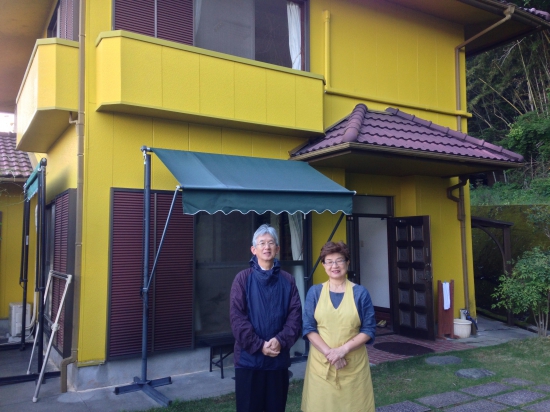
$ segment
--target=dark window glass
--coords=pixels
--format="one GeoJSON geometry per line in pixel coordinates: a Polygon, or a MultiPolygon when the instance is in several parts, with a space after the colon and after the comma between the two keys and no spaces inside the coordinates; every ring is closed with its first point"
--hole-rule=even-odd
{"type": "Polygon", "coordinates": [[[212,335],[231,332],[229,317],[229,299],[232,282],[238,272],[249,267],[249,261],[252,256],[251,249],[252,238],[255,231],[261,224],[268,223],[277,230],[281,249],[279,256],[283,269],[296,276],[297,283],[303,284],[303,214],[293,218],[284,213],[280,215],[269,213],[262,215],[251,213],[244,215],[238,212],[234,212],[228,215],[200,213],[196,215],[195,260],[195,320],[196,332],[198,336],[212,335]]]}
{"type": "Polygon", "coordinates": [[[113,30],[126,30],[151,36],[187,44],[192,44],[201,48],[300,70],[304,70],[304,40],[303,29],[304,21],[303,2],[296,0],[289,1],[281,0],[115,0],[113,30]]]}

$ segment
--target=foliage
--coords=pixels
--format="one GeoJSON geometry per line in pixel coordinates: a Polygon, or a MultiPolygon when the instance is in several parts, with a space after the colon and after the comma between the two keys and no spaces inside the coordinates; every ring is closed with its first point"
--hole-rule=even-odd
{"type": "Polygon", "coordinates": [[[548,327],[548,317],[550,305],[550,253],[543,251],[539,248],[534,248],[533,250],[525,252],[522,257],[518,260],[511,275],[506,274],[500,277],[500,283],[493,296],[499,301],[492,307],[503,307],[511,311],[516,314],[527,311],[531,311],[534,317],[538,330],[539,336],[546,336],[548,327]]]}
{"type": "MultiPolygon", "coordinates": [[[[508,44],[477,55],[467,59],[467,87],[468,109],[473,115],[468,124],[468,131],[471,135],[508,148],[523,155],[526,161],[524,169],[512,171],[507,175],[509,182],[518,184],[521,189],[528,188],[532,179],[550,177],[550,34],[546,31],[541,31],[508,44]]],[[[524,0],[516,3],[522,6],[542,10],[550,10],[550,0],[524,0]]]]}
{"type": "MultiPolygon", "coordinates": [[[[483,308],[505,316],[507,313],[505,309],[492,310],[492,306],[496,301],[492,296],[499,283],[499,279],[504,270],[503,259],[499,247],[489,235],[480,229],[472,229],[472,243],[476,305],[478,309],[483,308]]],[[[471,211],[472,216],[504,221],[513,223],[511,230],[511,255],[513,261],[517,261],[525,251],[538,247],[550,249],[550,240],[540,229],[529,222],[530,211],[531,205],[518,205],[500,206],[472,206],[471,211]]],[[[486,228],[494,237],[502,242],[502,230],[486,228]]],[[[534,320],[529,318],[530,312],[515,316],[516,319],[525,320],[534,325],[534,320]]],[[[522,191],[515,191],[521,194],[522,191]]]]}
{"type": "Polygon", "coordinates": [[[485,186],[471,187],[470,196],[472,206],[512,205],[550,204],[550,178],[536,178],[532,180],[524,182],[527,186],[523,186],[518,183],[508,183],[508,184],[497,182],[491,187],[485,186]]]}
{"type": "Polygon", "coordinates": [[[530,224],[537,230],[542,230],[545,235],[550,239],[550,207],[547,205],[534,205],[527,210],[527,218],[530,224]]]}
{"type": "Polygon", "coordinates": [[[546,161],[550,160],[550,117],[533,112],[529,112],[516,118],[515,122],[511,126],[510,130],[504,143],[509,149],[523,155],[527,161],[534,158],[540,158],[546,161]]]}

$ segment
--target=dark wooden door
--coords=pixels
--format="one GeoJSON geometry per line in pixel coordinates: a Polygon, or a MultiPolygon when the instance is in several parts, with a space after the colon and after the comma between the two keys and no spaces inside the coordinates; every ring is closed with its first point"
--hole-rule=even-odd
{"type": "Polygon", "coordinates": [[[429,216],[388,218],[389,244],[391,265],[394,329],[397,334],[418,338],[435,340],[435,332],[434,309],[431,262],[430,225],[429,216]]]}

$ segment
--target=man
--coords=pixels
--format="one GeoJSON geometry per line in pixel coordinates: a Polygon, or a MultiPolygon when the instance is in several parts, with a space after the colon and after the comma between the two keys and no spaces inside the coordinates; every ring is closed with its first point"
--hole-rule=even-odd
{"type": "Polygon", "coordinates": [[[237,273],[232,286],[230,302],[230,317],[232,329],[236,341],[234,351],[237,412],[281,412],[285,410],[289,384],[290,348],[298,339],[301,329],[302,312],[298,291],[292,275],[280,269],[280,264],[276,256],[279,252],[278,237],[274,228],[264,224],[254,233],[251,250],[254,255],[250,261],[250,268],[237,273]]]}

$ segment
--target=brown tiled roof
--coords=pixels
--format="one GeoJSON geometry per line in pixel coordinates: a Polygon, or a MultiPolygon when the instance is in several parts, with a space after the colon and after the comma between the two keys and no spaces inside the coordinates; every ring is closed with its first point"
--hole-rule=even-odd
{"type": "Polygon", "coordinates": [[[0,132],[0,178],[5,179],[13,178],[24,179],[29,177],[33,170],[30,160],[27,153],[16,150],[16,136],[14,133],[4,132],[0,132]]]}
{"type": "Polygon", "coordinates": [[[357,143],[367,146],[377,146],[404,150],[412,156],[419,152],[426,152],[464,158],[516,163],[522,163],[524,157],[501,147],[417,117],[394,108],[388,108],[385,112],[371,111],[363,104],[358,104],[354,109],[351,114],[328,129],[325,136],[311,141],[307,144],[291,153],[291,157],[297,156],[346,143],[357,143]]]}

